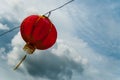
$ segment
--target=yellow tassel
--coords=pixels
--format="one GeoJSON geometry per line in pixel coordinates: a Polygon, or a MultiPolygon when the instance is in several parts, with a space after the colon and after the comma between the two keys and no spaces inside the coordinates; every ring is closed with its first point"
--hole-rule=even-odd
{"type": "Polygon", "coordinates": [[[25,60],[27,55],[25,55],[22,59],[16,66],[14,69],[15,70],[19,67],[21,63],[25,60]]]}

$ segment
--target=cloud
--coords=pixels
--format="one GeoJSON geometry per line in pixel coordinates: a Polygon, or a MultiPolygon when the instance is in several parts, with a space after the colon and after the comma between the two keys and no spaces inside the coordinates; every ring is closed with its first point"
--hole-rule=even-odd
{"type": "Polygon", "coordinates": [[[84,69],[83,68],[81,64],[77,64],[76,62],[70,59],[69,61],[69,58],[65,57],[62,56],[62,57],[57,56],[51,53],[46,51],[45,53],[42,53],[42,55],[36,57],[37,59],[32,58],[32,60],[27,61],[25,64],[25,66],[30,75],[34,76],[35,77],[43,77],[53,80],[53,79],[57,80],[55,79],[60,80],[67,80],[65,79],[70,80],[72,78],[73,70],[78,71],[76,72],[82,73],[84,69]]]}
{"type": "Polygon", "coordinates": [[[120,53],[119,55],[120,49],[119,50],[120,42],[120,32],[118,31],[120,27],[118,26],[120,25],[119,22],[120,21],[119,17],[119,10],[118,10],[120,6],[119,5],[120,2],[118,1],[99,1],[95,0],[89,1],[90,0],[82,1],[84,0],[78,1],[78,0],[76,1],[80,3],[80,5],[73,5],[71,9],[70,7],[67,12],[71,18],[69,19],[75,20],[72,23],[74,27],[73,31],[72,32],[71,31],[72,35],[78,36],[81,40],[82,39],[86,42],[87,42],[89,46],[99,53],[105,56],[114,57],[112,58],[120,59],[120,53]]]}
{"type": "MultiPolygon", "coordinates": [[[[87,64],[87,60],[86,60],[79,55],[79,51],[78,53],[74,53],[74,49],[70,49],[72,48],[70,47],[66,44],[64,44],[64,40],[60,40],[60,42],[58,39],[58,41],[54,47],[48,50],[42,51],[38,51],[38,50],[32,55],[28,55],[27,59],[24,62],[22,66],[22,69],[25,69],[26,72],[33,77],[46,78],[53,80],[53,79],[62,80],[67,80],[65,79],[69,80],[71,79],[74,71],[80,73],[78,74],[82,74],[84,70],[83,65],[86,65],[87,64]]],[[[13,48],[8,54],[8,63],[13,66],[19,61],[21,56],[23,56],[25,52],[23,52],[22,48],[25,43],[24,43],[22,39],[20,39],[21,37],[19,32],[12,40],[12,44],[13,48]]]]}
{"type": "MultiPolygon", "coordinates": [[[[120,61],[119,60],[119,47],[120,43],[119,34],[119,1],[117,2],[100,0],[99,2],[96,0],[74,0],[76,1],[71,4],[70,4],[63,8],[51,14],[50,18],[55,25],[58,31],[58,38],[57,42],[53,47],[48,50],[44,51],[39,50],[41,51],[36,50],[36,51],[33,55],[29,55],[27,58],[16,72],[19,73],[15,76],[23,80],[29,80],[27,79],[34,80],[50,80],[54,79],[59,80],[100,80],[119,80],[119,71],[120,73],[119,65],[120,61]]],[[[20,25],[19,23],[27,16],[28,16],[32,14],[43,14],[48,11],[55,8],[60,5],[67,1],[68,0],[55,1],[57,0],[49,1],[43,1],[33,0],[29,1],[21,0],[3,0],[1,6],[0,11],[1,9],[0,16],[0,23],[4,26],[6,25],[10,27],[8,28],[16,27],[16,25],[20,25]]],[[[11,79],[13,79],[15,74],[17,74],[9,70],[9,68],[14,68],[14,67],[19,61],[25,53],[22,48],[25,44],[20,35],[20,33],[16,34],[17,33],[12,33],[12,37],[14,34],[15,36],[11,38],[8,37],[10,34],[6,37],[1,39],[1,43],[3,48],[0,49],[0,52],[5,54],[7,50],[7,59],[8,63],[6,66],[5,63],[7,63],[2,61],[4,60],[0,60],[0,62],[4,65],[0,67],[0,71],[6,75],[6,77],[10,77],[9,74],[11,74],[11,79]],[[4,42],[7,40],[11,40],[12,38],[11,44],[9,41],[10,49],[11,50],[4,49],[3,45],[8,43],[4,42]],[[3,68],[8,65],[7,70],[3,68]]]]}
{"type": "Polygon", "coordinates": [[[5,48],[1,47],[3,48],[0,48],[0,56],[1,60],[5,60],[6,58],[6,52],[5,48]]]}
{"type": "MultiPolygon", "coordinates": [[[[87,43],[80,39],[74,37],[74,38],[69,41],[70,40],[62,39],[58,39],[56,44],[51,48],[47,50],[44,51],[40,50],[36,50],[34,54],[30,55],[27,56],[27,58],[22,64],[17,71],[32,78],[33,78],[33,80],[39,79],[37,80],[42,80],[46,79],[51,80],[57,79],[58,80],[77,80],[81,79],[86,80],[99,80],[103,79],[108,80],[115,80],[113,79],[119,80],[119,77],[115,76],[116,72],[120,70],[118,66],[114,66],[117,65],[118,65],[119,61],[112,59],[110,59],[95,52],[89,47],[87,43]],[[108,67],[111,66],[110,68],[108,67]],[[112,70],[111,68],[112,66],[112,70]],[[101,77],[102,75],[102,79],[101,77]],[[75,43],[72,43],[73,42],[75,43]]],[[[20,33],[18,33],[12,40],[12,49],[8,54],[8,62],[12,67],[12,68],[20,61],[22,57],[25,53],[22,49],[25,43],[22,39],[20,35],[20,33]]],[[[69,39],[70,35],[68,38],[69,39]]]]}
{"type": "Polygon", "coordinates": [[[8,57],[9,58],[11,59],[8,59],[8,63],[12,65],[16,65],[14,64],[17,63],[18,60],[16,60],[20,57],[18,56],[22,56],[24,53],[22,49],[23,45],[24,47],[24,42],[21,37],[20,34],[21,33],[17,33],[19,34],[14,37],[15,39],[12,40],[12,45],[11,43],[12,50],[9,52],[8,57]],[[14,60],[15,60],[15,61],[14,62],[14,60]]]}
{"type": "Polygon", "coordinates": [[[0,30],[9,30],[9,27],[6,25],[4,25],[0,23],[0,30]]]}

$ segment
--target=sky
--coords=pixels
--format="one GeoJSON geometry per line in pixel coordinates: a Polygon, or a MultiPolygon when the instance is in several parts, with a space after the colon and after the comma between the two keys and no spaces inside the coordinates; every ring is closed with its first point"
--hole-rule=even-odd
{"type": "MultiPolygon", "coordinates": [[[[50,48],[46,50],[37,50],[31,55],[27,56],[26,60],[22,63],[18,69],[14,71],[13,69],[15,66],[21,59],[26,53],[23,49],[25,43],[21,36],[19,29],[19,28],[5,35],[0,37],[0,80],[120,80],[120,67],[119,69],[120,63],[120,26],[120,0],[74,0],[73,2],[60,9],[53,12],[52,13],[49,18],[55,26],[57,30],[58,34],[57,40],[55,44],[50,48]]],[[[0,34],[13,28],[16,27],[20,26],[22,21],[28,16],[35,14],[36,15],[42,15],[50,10],[51,10],[62,5],[68,1],[70,0],[36,0],[0,0],[0,34]]]]}

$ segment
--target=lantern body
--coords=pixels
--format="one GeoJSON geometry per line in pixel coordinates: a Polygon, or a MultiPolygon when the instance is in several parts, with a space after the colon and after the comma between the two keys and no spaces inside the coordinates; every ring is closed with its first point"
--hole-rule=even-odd
{"type": "Polygon", "coordinates": [[[24,40],[27,44],[26,46],[30,46],[28,47],[32,49],[33,48],[43,50],[50,48],[56,41],[57,37],[57,32],[55,27],[49,19],[48,17],[36,15],[32,15],[30,16],[29,16],[23,20],[22,25],[21,23],[20,29],[21,35],[24,40]]]}

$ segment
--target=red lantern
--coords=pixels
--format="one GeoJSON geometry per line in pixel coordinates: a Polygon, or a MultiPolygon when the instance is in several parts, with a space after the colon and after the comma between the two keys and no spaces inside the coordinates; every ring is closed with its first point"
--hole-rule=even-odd
{"type": "MultiPolygon", "coordinates": [[[[21,35],[24,40],[26,43],[26,44],[23,49],[27,52],[27,53],[32,54],[35,50],[36,49],[44,50],[49,48],[56,42],[57,36],[57,32],[55,27],[49,19],[48,17],[44,16],[34,15],[30,15],[32,16],[29,16],[25,19],[24,20],[21,25],[20,28],[21,35]]],[[[19,63],[18,63],[14,69],[15,71],[25,59],[27,55],[25,55],[19,63]]]]}
{"type": "MultiPolygon", "coordinates": [[[[50,16],[51,12],[61,8],[63,7],[74,0],[72,0],[68,2],[59,7],[52,10],[46,13],[42,16],[36,15],[32,15],[26,18],[22,23],[20,27],[20,30],[22,37],[26,43],[26,44],[23,49],[27,52],[27,53],[32,54],[35,50],[36,49],[44,50],[49,48],[56,42],[57,36],[57,32],[55,27],[49,19],[48,17],[44,16],[45,15],[49,14],[47,15],[50,16]]],[[[14,69],[15,71],[25,59],[27,55],[25,55],[22,59],[16,66],[14,69]]]]}
{"type": "Polygon", "coordinates": [[[56,42],[57,36],[57,32],[55,27],[49,19],[48,17],[44,16],[34,15],[30,15],[32,16],[29,16],[25,19],[24,20],[21,25],[20,28],[20,30],[22,37],[26,43],[26,44],[23,49],[26,51],[30,54],[32,54],[35,50],[36,49],[44,50],[49,48],[56,42]]]}

